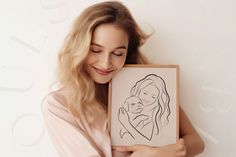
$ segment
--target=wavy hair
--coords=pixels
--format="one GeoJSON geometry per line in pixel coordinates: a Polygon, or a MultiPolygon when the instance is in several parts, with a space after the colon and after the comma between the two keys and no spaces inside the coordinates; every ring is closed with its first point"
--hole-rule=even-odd
{"type": "Polygon", "coordinates": [[[113,24],[117,26],[127,32],[129,38],[128,51],[126,59],[125,64],[142,64],[147,63],[147,59],[141,54],[139,49],[144,43],[149,36],[144,33],[139,27],[132,16],[130,12],[121,2],[115,1],[108,1],[104,2],[98,3],[87,8],[76,18],[73,26],[71,30],[65,40],[64,44],[59,53],[58,57],[57,78],[59,85],[67,91],[66,99],[67,101],[67,106],[74,116],[81,118],[86,119],[88,123],[92,126],[96,118],[93,114],[103,107],[107,108],[107,104],[104,104],[97,95],[98,95],[99,91],[94,82],[90,77],[85,70],[84,66],[84,62],[87,56],[89,51],[92,38],[92,34],[96,27],[102,24],[113,24]]]}

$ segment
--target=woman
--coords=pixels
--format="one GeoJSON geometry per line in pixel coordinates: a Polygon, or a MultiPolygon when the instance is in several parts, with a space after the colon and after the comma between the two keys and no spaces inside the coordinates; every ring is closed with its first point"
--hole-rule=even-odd
{"type": "Polygon", "coordinates": [[[129,152],[131,157],[146,156],[150,157],[159,156],[171,157],[178,156],[193,156],[203,151],[203,142],[197,133],[194,129],[183,111],[180,112],[180,135],[181,139],[175,144],[156,148],[144,146],[136,145],[129,147],[117,147],[111,152],[110,138],[107,128],[107,113],[108,83],[117,72],[126,64],[146,63],[145,59],[141,54],[139,50],[140,46],[144,43],[148,36],[143,33],[135,22],[128,9],[118,1],[111,1],[109,2],[104,2],[93,5],[84,10],[80,16],[76,19],[73,27],[66,39],[58,58],[58,80],[61,86],[59,90],[51,92],[43,101],[42,110],[51,138],[56,149],[62,157],[74,157],[78,156],[85,157],[92,157],[104,156],[108,157],[115,156],[126,156],[129,152]]]}

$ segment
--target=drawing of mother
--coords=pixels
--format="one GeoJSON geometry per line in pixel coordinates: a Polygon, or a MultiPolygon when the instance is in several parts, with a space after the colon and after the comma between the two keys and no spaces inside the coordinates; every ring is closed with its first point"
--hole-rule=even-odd
{"type": "Polygon", "coordinates": [[[130,95],[126,100],[124,106],[119,108],[118,118],[120,122],[124,128],[121,128],[120,133],[121,139],[126,134],[130,135],[134,139],[139,138],[140,136],[150,141],[152,140],[153,134],[158,135],[161,129],[169,123],[169,117],[171,113],[169,104],[170,102],[170,98],[166,88],[166,84],[164,80],[159,76],[155,74],[149,74],[142,79],[136,82],[136,84],[131,88],[130,95]],[[138,112],[130,111],[130,108],[137,109],[138,107],[138,112]],[[134,102],[129,102],[132,100],[134,102]],[[133,107],[136,105],[137,107],[133,107]]]}

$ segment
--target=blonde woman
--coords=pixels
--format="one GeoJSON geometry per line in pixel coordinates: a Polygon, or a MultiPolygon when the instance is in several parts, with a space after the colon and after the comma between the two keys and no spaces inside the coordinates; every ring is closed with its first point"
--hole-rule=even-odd
{"type": "Polygon", "coordinates": [[[126,64],[146,63],[145,59],[141,54],[139,50],[140,46],[143,45],[148,36],[144,34],[138,26],[127,8],[119,2],[115,1],[108,1],[95,4],[85,9],[75,21],[73,28],[67,37],[58,57],[58,81],[60,85],[59,89],[48,94],[44,99],[42,106],[42,110],[47,127],[53,143],[61,157],[109,157],[113,156],[148,157],[176,157],[193,156],[203,151],[204,146],[203,142],[193,127],[182,109],[180,111],[180,135],[181,139],[175,144],[155,148],[146,146],[138,145],[127,147],[117,147],[112,149],[110,143],[110,138],[107,126],[107,109],[108,83],[117,72],[126,64]]]}

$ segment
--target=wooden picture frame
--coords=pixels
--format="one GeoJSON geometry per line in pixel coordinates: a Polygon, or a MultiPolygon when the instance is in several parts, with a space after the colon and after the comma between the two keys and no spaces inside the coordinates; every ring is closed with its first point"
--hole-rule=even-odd
{"type": "Polygon", "coordinates": [[[179,91],[179,65],[162,65],[150,64],[146,65],[136,64],[125,65],[113,78],[109,83],[109,104],[108,108],[109,120],[109,129],[111,137],[111,146],[127,146],[135,144],[141,144],[153,146],[161,146],[176,143],[179,137],[179,91]]]}

